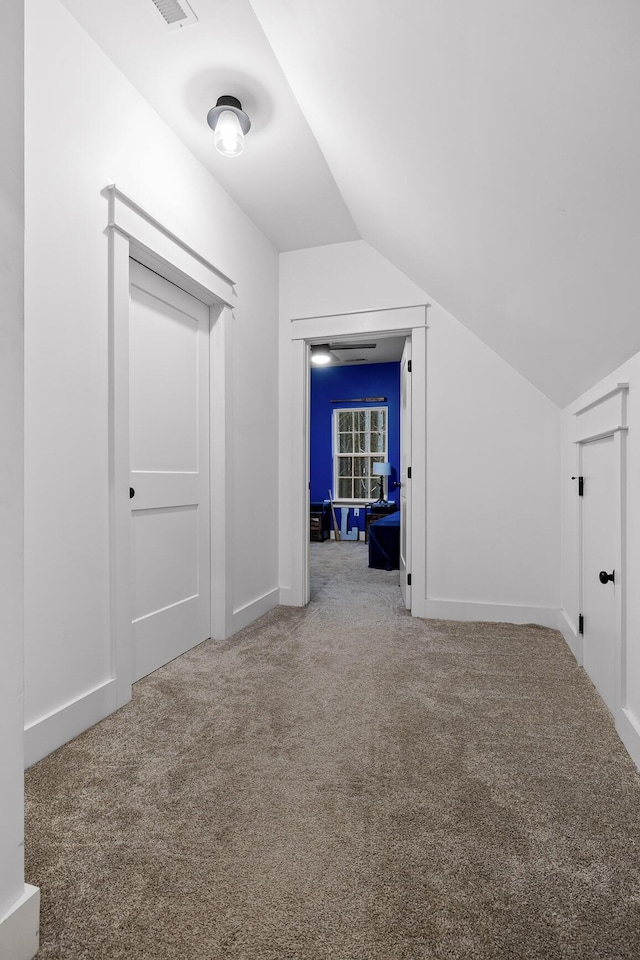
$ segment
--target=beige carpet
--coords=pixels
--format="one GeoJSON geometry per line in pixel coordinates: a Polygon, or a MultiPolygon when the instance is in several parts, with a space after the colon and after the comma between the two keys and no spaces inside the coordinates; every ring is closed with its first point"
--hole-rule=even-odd
{"type": "Polygon", "coordinates": [[[314,596],[308,609],[278,608],[226,643],[207,642],[136,685],[132,703],[27,772],[27,879],[42,889],[42,958],[72,960],[399,960],[640,958],[640,781],[603,705],[557,633],[540,627],[415,621],[400,606],[397,574],[368,570],[363,544],[312,544],[314,596]]]}

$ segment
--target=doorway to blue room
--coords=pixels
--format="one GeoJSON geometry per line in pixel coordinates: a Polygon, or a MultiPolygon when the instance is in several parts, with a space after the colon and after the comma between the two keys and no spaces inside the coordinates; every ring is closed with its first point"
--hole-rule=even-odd
{"type": "MultiPolygon", "coordinates": [[[[320,555],[325,577],[335,566],[336,576],[343,575],[345,562],[390,571],[390,576],[398,577],[399,557],[401,424],[401,360],[406,337],[400,336],[357,344],[340,343],[312,346],[310,367],[309,472],[311,557],[320,555]],[[315,363],[316,353],[322,356],[326,351],[330,359],[320,364],[315,363]]],[[[314,566],[311,562],[311,592],[314,593],[314,566]]]]}

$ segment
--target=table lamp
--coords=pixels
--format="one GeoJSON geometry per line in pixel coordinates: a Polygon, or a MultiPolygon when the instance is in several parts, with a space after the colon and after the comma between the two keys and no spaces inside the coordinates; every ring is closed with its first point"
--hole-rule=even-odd
{"type": "Polygon", "coordinates": [[[373,462],[373,475],[378,476],[379,478],[379,496],[377,502],[385,502],[384,493],[384,477],[391,475],[392,468],[390,462],[373,462]]]}

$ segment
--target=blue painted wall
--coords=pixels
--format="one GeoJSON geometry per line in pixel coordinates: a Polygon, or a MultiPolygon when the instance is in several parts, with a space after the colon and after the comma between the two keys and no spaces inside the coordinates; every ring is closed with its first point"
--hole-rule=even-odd
{"type": "MultiPolygon", "coordinates": [[[[393,486],[398,477],[400,449],[400,363],[387,363],[311,368],[310,439],[310,500],[322,500],[327,498],[329,489],[333,490],[332,443],[332,415],[334,410],[343,407],[361,407],[387,405],[388,410],[388,459],[393,467],[388,486],[388,499],[398,502],[399,491],[393,486]],[[346,399],[366,396],[383,396],[387,398],[385,404],[347,403],[337,404],[330,402],[336,399],[346,399]]],[[[350,510],[349,529],[357,524],[360,529],[364,530],[364,509],[360,508],[360,518],[355,518],[350,510]]]]}

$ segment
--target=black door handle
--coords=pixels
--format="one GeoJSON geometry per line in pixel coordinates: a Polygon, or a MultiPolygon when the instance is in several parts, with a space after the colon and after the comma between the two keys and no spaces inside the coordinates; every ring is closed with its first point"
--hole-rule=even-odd
{"type": "Polygon", "coordinates": [[[612,571],[609,575],[606,571],[602,570],[599,574],[599,579],[602,584],[605,584],[610,581],[615,583],[615,571],[612,571]]]}
{"type": "Polygon", "coordinates": [[[133,487],[130,487],[129,494],[130,499],[134,497],[135,495],[135,491],[133,487]]]}

